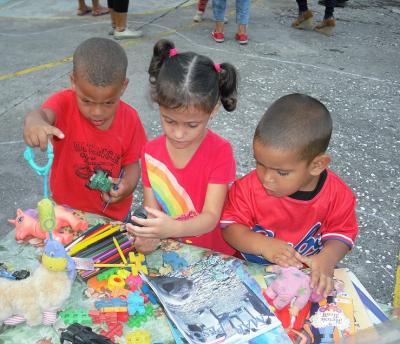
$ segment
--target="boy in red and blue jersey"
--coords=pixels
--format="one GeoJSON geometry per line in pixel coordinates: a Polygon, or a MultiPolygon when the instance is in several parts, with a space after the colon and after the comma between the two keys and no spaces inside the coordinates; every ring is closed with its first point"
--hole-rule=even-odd
{"type": "Polygon", "coordinates": [[[254,157],[256,161],[256,169],[234,183],[229,193],[228,198],[221,220],[225,240],[233,247],[240,251],[245,259],[264,264],[277,264],[284,267],[291,266],[301,267],[305,264],[311,268],[311,287],[317,287],[318,292],[326,296],[332,289],[334,267],[353,246],[358,230],[355,210],[356,202],[355,196],[348,186],[328,168],[331,158],[326,152],[332,132],[332,122],[330,114],[324,105],[314,98],[300,94],[290,94],[279,99],[268,109],[258,124],[253,141],[254,157]]]}

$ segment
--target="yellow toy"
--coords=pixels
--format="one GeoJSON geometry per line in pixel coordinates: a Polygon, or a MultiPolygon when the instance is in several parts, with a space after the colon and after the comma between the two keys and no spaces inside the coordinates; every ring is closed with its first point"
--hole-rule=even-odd
{"type": "Polygon", "coordinates": [[[126,344],[151,344],[151,336],[149,332],[145,330],[135,330],[137,331],[129,332],[126,336],[126,344]]]}

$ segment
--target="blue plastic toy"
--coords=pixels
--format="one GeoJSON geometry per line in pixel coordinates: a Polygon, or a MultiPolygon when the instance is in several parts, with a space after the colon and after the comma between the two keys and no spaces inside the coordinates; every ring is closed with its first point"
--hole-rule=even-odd
{"type": "Polygon", "coordinates": [[[173,270],[178,270],[184,268],[188,266],[188,262],[183,258],[180,256],[175,252],[163,252],[162,256],[164,264],[167,264],[171,266],[173,270]]]}
{"type": "Polygon", "coordinates": [[[24,152],[24,157],[32,168],[39,176],[43,176],[44,182],[44,198],[49,198],[48,187],[48,177],[49,173],[54,157],[53,148],[50,142],[47,146],[47,156],[48,160],[46,165],[42,166],[37,165],[35,161],[34,162],[35,157],[35,153],[31,147],[27,146],[24,152]]]}
{"type": "Polygon", "coordinates": [[[95,308],[98,309],[109,307],[127,307],[128,302],[119,298],[113,298],[110,300],[101,300],[95,301],[95,308]]]}
{"type": "Polygon", "coordinates": [[[133,315],[137,313],[141,315],[145,314],[144,299],[137,290],[134,292],[130,292],[127,299],[128,305],[128,311],[129,315],[133,315]]]}

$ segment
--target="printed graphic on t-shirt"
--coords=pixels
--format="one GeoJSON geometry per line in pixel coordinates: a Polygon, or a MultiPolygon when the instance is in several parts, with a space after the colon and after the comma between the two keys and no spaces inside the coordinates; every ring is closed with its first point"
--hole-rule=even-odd
{"type": "Polygon", "coordinates": [[[191,217],[196,216],[196,210],[190,197],[184,188],[180,185],[175,177],[167,167],[165,164],[146,153],[145,156],[146,168],[151,187],[157,200],[164,212],[174,218],[191,217]]]}
{"type": "Polygon", "coordinates": [[[121,155],[116,153],[105,146],[100,145],[86,142],[81,142],[77,141],[73,143],[73,149],[79,156],[81,158],[82,164],[75,164],[74,167],[75,174],[79,177],[83,179],[88,180],[97,170],[101,170],[105,172],[109,175],[112,175],[113,166],[118,165],[121,159],[121,155]]]}
{"type": "MultiPolygon", "coordinates": [[[[292,246],[293,246],[295,250],[303,256],[309,256],[313,255],[317,253],[322,249],[321,234],[316,234],[319,230],[321,226],[320,221],[311,228],[297,244],[291,243],[287,243],[292,246]]],[[[260,264],[267,265],[273,264],[264,258],[264,257],[246,253],[242,253],[242,255],[246,260],[260,264]]],[[[252,230],[257,233],[260,233],[268,237],[275,237],[274,231],[264,229],[261,225],[257,225],[252,228],[252,230]]]]}

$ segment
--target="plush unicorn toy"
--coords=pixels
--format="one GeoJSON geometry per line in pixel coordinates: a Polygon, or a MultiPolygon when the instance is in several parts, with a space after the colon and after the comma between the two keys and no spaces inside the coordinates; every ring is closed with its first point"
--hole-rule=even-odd
{"type": "MultiPolygon", "coordinates": [[[[36,209],[29,209],[24,212],[23,210],[17,208],[16,219],[9,219],[8,222],[15,225],[15,233],[17,241],[30,239],[32,237],[44,240],[49,238],[49,233],[42,231],[40,225],[38,217],[38,213],[36,209]]],[[[53,232],[54,238],[64,244],[71,242],[73,238],[73,234],[66,230],[62,231],[60,230],[65,227],[70,227],[73,232],[84,231],[88,228],[88,223],[77,216],[70,210],[61,206],[55,206],[54,209],[56,220],[55,230],[53,232]]]]}

